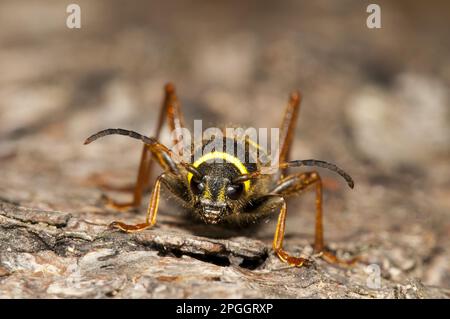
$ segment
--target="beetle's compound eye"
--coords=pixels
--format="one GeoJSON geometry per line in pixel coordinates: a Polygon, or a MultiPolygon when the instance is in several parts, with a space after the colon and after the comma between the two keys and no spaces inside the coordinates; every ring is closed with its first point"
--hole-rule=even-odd
{"type": "Polygon", "coordinates": [[[233,200],[237,200],[242,195],[244,188],[243,184],[241,183],[233,185],[231,185],[227,186],[226,194],[229,199],[233,200]]]}
{"type": "Polygon", "coordinates": [[[196,181],[193,177],[190,182],[190,186],[191,190],[194,194],[198,195],[202,193],[205,187],[204,183],[202,182],[196,181]]]}

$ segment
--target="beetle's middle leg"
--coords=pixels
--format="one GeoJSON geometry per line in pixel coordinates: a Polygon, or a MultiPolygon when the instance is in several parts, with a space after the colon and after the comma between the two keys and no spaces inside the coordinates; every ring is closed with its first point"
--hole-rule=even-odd
{"type": "MultiPolygon", "coordinates": [[[[315,232],[314,251],[321,254],[322,258],[331,263],[346,265],[350,265],[356,262],[356,259],[348,261],[340,260],[332,253],[325,249],[323,230],[322,183],[320,176],[316,171],[290,175],[279,182],[277,186],[273,189],[271,193],[278,194],[284,197],[300,193],[311,186],[315,185],[316,197],[315,203],[316,205],[315,232]]],[[[286,213],[286,204],[281,208],[274,240],[274,247],[282,248],[281,247],[284,236],[286,213]]],[[[285,261],[289,263],[288,254],[285,261]]],[[[283,256],[278,255],[283,259],[283,256]]]]}
{"type": "MultiPolygon", "coordinates": [[[[128,202],[117,202],[108,197],[106,199],[109,206],[120,210],[124,210],[133,207],[139,207],[141,203],[143,194],[150,189],[150,182],[154,163],[152,154],[149,150],[148,146],[144,145],[141,153],[141,157],[137,177],[133,191],[133,199],[128,202]]],[[[179,102],[175,92],[175,88],[173,84],[169,83],[164,87],[165,94],[158,120],[154,137],[159,140],[165,118],[167,120],[171,130],[179,129],[184,127],[184,121],[179,102]]],[[[174,138],[174,143],[180,147],[182,147],[182,143],[176,138],[174,138]]]]}

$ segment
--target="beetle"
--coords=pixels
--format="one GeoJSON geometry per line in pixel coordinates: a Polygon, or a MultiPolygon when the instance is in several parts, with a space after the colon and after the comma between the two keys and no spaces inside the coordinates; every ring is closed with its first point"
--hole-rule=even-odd
{"type": "MultiPolygon", "coordinates": [[[[280,148],[277,174],[263,174],[263,165],[259,159],[248,160],[254,152],[250,153],[248,149],[255,148],[260,152],[267,153],[259,144],[248,138],[241,139],[225,137],[216,146],[217,139],[203,139],[200,146],[188,145],[194,153],[190,161],[176,160],[174,151],[158,141],[165,119],[172,131],[184,128],[183,114],[173,84],[169,83],[165,86],[165,93],[154,137],[149,137],[126,129],[106,129],[88,137],[83,144],[87,144],[107,135],[118,134],[137,139],[144,143],[132,201],[123,203],[108,199],[110,205],[118,209],[124,209],[140,206],[143,194],[148,187],[154,161],[162,167],[163,173],[157,177],[152,189],[145,222],[133,225],[118,221],[112,222],[109,227],[130,233],[141,231],[152,227],[156,222],[162,185],[185,204],[193,217],[207,224],[236,225],[244,226],[256,223],[278,211],[278,220],[273,241],[273,250],[280,259],[291,266],[299,267],[310,262],[307,258],[293,256],[283,249],[287,209],[286,199],[311,187],[315,187],[316,201],[315,232],[314,251],[331,263],[347,264],[355,262],[339,260],[331,251],[325,250],[322,217],[322,181],[318,171],[313,171],[290,174],[286,174],[288,167],[314,166],[332,170],[344,178],[350,188],[354,188],[354,181],[346,172],[334,164],[317,160],[288,160],[301,102],[301,95],[298,91],[291,93],[280,128],[279,141],[280,148]],[[246,161],[240,158],[223,146],[233,144],[232,150],[240,149],[244,151],[246,161]]],[[[177,145],[184,145],[178,136],[172,141],[177,145]]]]}

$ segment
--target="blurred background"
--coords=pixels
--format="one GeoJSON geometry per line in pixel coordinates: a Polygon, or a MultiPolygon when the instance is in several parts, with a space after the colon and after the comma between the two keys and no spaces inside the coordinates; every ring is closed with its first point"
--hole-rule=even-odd
{"type": "MultiPolygon", "coordinates": [[[[66,28],[68,1],[45,0],[33,1],[1,0],[0,5],[0,198],[31,207],[66,210],[108,222],[113,217],[101,213],[98,202],[102,192],[91,180],[98,174],[114,185],[130,184],[135,178],[141,145],[126,138],[110,137],[87,147],[81,144],[89,134],[108,127],[121,127],[149,134],[153,133],[165,82],[174,81],[189,125],[196,119],[204,119],[204,125],[247,125],[255,127],[278,127],[290,91],[300,89],[304,96],[292,156],[296,159],[316,158],[337,163],[354,177],[357,186],[352,191],[337,177],[326,171],[327,187],[325,194],[325,233],[328,243],[363,243],[372,249],[370,255],[383,265],[384,276],[396,280],[415,276],[430,285],[450,287],[450,36],[450,1],[380,1],[382,29],[368,29],[366,25],[368,1],[180,1],[169,3],[161,1],[76,0],[81,9],[81,29],[66,28]]],[[[288,238],[298,236],[313,241],[313,195],[309,194],[291,202],[287,228],[288,238]]],[[[272,224],[259,236],[269,242],[273,232],[272,224]]],[[[174,208],[163,202],[163,214],[174,208]]],[[[115,194],[120,198],[129,199],[129,194],[115,194]]]]}

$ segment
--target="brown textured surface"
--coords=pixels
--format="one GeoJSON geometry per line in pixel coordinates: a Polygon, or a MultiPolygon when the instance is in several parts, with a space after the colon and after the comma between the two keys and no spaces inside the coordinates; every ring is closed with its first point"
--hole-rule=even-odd
{"type": "MultiPolygon", "coordinates": [[[[365,4],[347,1],[344,9],[330,0],[306,4],[295,1],[262,6],[259,1],[213,5],[207,1],[174,5],[136,1],[125,8],[119,1],[80,1],[83,18],[81,31],[68,30],[64,25],[65,7],[52,1],[1,1],[0,12],[0,297],[356,297],[449,297],[450,279],[450,167],[449,87],[450,83],[449,38],[441,31],[448,28],[448,5],[444,0],[433,7],[414,2],[382,3],[383,29],[377,31],[365,29],[365,4]],[[91,182],[93,174],[100,174],[114,185],[126,185],[134,180],[140,152],[140,143],[121,137],[110,137],[89,146],[81,145],[88,135],[106,127],[122,127],[145,133],[152,132],[165,81],[175,81],[189,126],[194,119],[204,119],[204,126],[215,124],[277,127],[290,90],[301,87],[304,99],[292,152],[293,159],[316,158],[335,162],[351,173],[357,183],[352,191],[334,176],[323,171],[328,182],[325,191],[325,237],[327,244],[343,256],[359,255],[381,267],[382,289],[368,289],[366,266],[361,264],[350,270],[333,267],[318,259],[310,268],[288,269],[269,250],[275,226],[274,220],[257,230],[222,232],[184,219],[171,201],[163,200],[157,228],[130,236],[105,229],[111,220],[143,221],[145,204],[138,214],[116,212],[105,208],[101,201],[102,191],[91,182]]],[[[313,233],[313,193],[289,201],[286,249],[310,255],[313,233]]],[[[129,195],[117,192],[117,198],[127,199],[129,195]]]]}
{"type": "MultiPolygon", "coordinates": [[[[311,267],[287,268],[267,250],[267,244],[259,240],[240,237],[232,237],[228,239],[218,239],[196,236],[182,228],[165,226],[165,217],[159,224],[163,226],[139,234],[131,235],[106,230],[101,224],[60,212],[27,209],[13,204],[2,202],[0,218],[1,240],[0,297],[69,297],[98,298],[112,297],[205,298],[249,298],[348,297],[409,298],[425,297],[439,298],[448,297],[449,290],[426,287],[418,280],[408,279],[399,284],[383,279],[379,290],[366,288],[367,274],[363,265],[358,265],[350,270],[335,268],[319,260],[311,267]]],[[[386,242],[376,249],[369,249],[372,253],[385,249],[386,242]]],[[[371,239],[357,245],[368,245],[375,242],[371,239]]]]}

